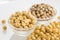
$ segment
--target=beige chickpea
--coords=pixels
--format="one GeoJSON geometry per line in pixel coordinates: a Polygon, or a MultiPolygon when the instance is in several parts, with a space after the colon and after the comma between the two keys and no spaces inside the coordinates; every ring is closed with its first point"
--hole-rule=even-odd
{"type": "Polygon", "coordinates": [[[32,20],[31,23],[34,24],[36,23],[36,19],[34,20],[32,20]]]}
{"type": "Polygon", "coordinates": [[[38,19],[40,16],[39,12],[37,15],[38,19]]]}
{"type": "Polygon", "coordinates": [[[31,28],[34,26],[31,24],[30,23],[28,27],[31,28]]]}
{"type": "Polygon", "coordinates": [[[39,34],[40,32],[40,30],[36,29],[38,30],[34,30],[36,31],[34,32],[39,34]]]}
{"type": "Polygon", "coordinates": [[[28,19],[26,19],[23,21],[27,24],[25,25],[29,25],[29,22],[32,20],[28,19]]]}
{"type": "Polygon", "coordinates": [[[18,19],[19,20],[23,20],[23,16],[19,16],[18,19]]]}
{"type": "Polygon", "coordinates": [[[39,33],[42,37],[44,33],[42,32],[39,33]]]}
{"type": "Polygon", "coordinates": [[[46,36],[49,36],[51,34],[47,33],[46,32],[46,36]]]}
{"type": "Polygon", "coordinates": [[[6,31],[7,30],[7,26],[3,26],[3,31],[6,31]]]}
{"type": "Polygon", "coordinates": [[[21,27],[20,26],[20,23],[16,23],[13,25],[17,28],[21,27]]]}
{"type": "Polygon", "coordinates": [[[28,30],[30,28],[27,26],[23,26],[25,27],[23,28],[28,30]]]}
{"type": "Polygon", "coordinates": [[[40,36],[37,34],[35,34],[35,37],[38,38],[40,36]]]}
{"type": "Polygon", "coordinates": [[[6,20],[4,18],[2,21],[2,24],[5,24],[6,22],[6,20]]]}
{"type": "Polygon", "coordinates": [[[26,26],[25,22],[20,23],[23,25],[21,26],[26,26]]]}
{"type": "Polygon", "coordinates": [[[41,26],[40,30],[45,33],[46,29],[45,31],[45,25],[44,24],[42,25],[41,26]]]}
{"type": "Polygon", "coordinates": [[[45,29],[41,29],[41,31],[45,33],[45,29]]]}

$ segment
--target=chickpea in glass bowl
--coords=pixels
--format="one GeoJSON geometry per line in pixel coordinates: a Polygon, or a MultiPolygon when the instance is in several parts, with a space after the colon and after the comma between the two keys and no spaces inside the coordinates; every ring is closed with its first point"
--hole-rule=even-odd
{"type": "Polygon", "coordinates": [[[23,11],[21,12],[16,12],[16,13],[11,15],[9,19],[9,24],[12,29],[15,33],[16,34],[20,36],[27,36],[31,33],[29,31],[33,30],[35,27],[35,25],[37,21],[37,20],[33,15],[32,16],[30,12],[23,11]]]}
{"type": "Polygon", "coordinates": [[[20,30],[28,30],[32,28],[33,28],[37,21],[35,17],[34,16],[30,14],[30,12],[23,11],[21,12],[16,12],[15,14],[11,15],[10,20],[9,18],[9,22],[15,29],[20,30]]]}
{"type": "Polygon", "coordinates": [[[34,15],[37,19],[42,21],[52,19],[50,18],[54,18],[52,17],[56,15],[55,7],[54,9],[51,5],[43,3],[42,3],[40,4],[36,4],[32,5],[32,6],[29,11],[30,11],[32,15],[34,15]]]}

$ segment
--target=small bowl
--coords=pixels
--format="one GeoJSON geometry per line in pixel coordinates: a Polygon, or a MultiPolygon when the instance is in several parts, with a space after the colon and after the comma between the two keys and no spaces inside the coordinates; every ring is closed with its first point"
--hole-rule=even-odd
{"type": "Polygon", "coordinates": [[[19,36],[27,36],[31,33],[32,29],[33,31],[34,29],[36,25],[35,24],[32,28],[25,30],[27,29],[19,29],[15,27],[9,23],[9,25],[14,33],[19,36]]]}

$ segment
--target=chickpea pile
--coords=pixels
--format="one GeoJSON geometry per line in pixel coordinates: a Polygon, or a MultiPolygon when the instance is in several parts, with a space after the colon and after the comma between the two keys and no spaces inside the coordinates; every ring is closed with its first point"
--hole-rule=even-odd
{"type": "Polygon", "coordinates": [[[37,28],[33,31],[35,32],[30,33],[32,34],[28,36],[27,40],[60,40],[60,22],[57,22],[55,21],[51,23],[47,26],[45,25],[37,26],[37,28]]]}
{"type": "Polygon", "coordinates": [[[33,5],[30,9],[31,14],[33,15],[37,18],[39,19],[37,20],[46,20],[50,19],[55,15],[55,11],[52,6],[51,6],[47,4],[41,3],[42,4],[37,4],[33,5]]]}
{"type": "Polygon", "coordinates": [[[9,19],[10,24],[19,29],[23,29],[24,30],[25,29],[26,30],[30,29],[35,25],[37,21],[35,17],[33,15],[32,16],[30,12],[23,11],[21,12],[17,12],[10,17],[10,21],[9,19]]]}

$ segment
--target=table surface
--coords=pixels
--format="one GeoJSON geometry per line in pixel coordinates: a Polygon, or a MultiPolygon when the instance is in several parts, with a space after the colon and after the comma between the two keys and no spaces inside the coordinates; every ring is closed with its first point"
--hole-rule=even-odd
{"type": "Polygon", "coordinates": [[[9,16],[13,13],[17,11],[27,10],[25,11],[30,10],[28,9],[32,6],[31,5],[38,3],[44,3],[51,4],[54,8],[55,6],[56,12],[57,10],[56,15],[53,20],[55,20],[58,15],[60,15],[60,7],[59,3],[60,5],[60,0],[12,0],[14,1],[10,0],[12,1],[0,1],[0,40],[25,40],[26,37],[19,36],[15,35],[13,31],[11,29],[8,22],[9,16]],[[2,27],[4,26],[1,22],[2,19],[6,19],[6,24],[5,24],[7,27],[7,31],[5,32],[2,31],[2,27]]]}

